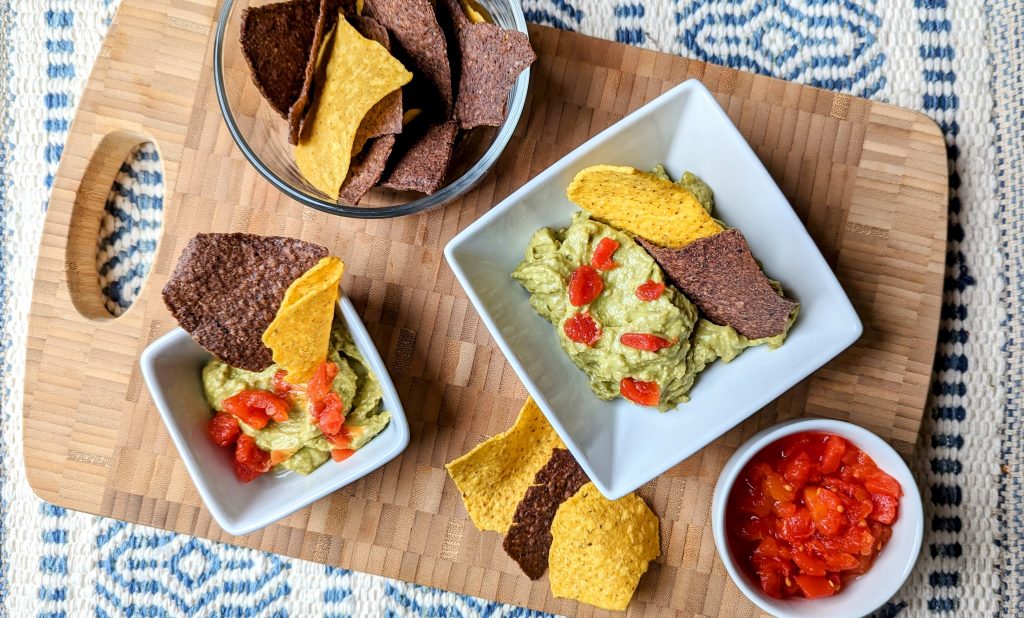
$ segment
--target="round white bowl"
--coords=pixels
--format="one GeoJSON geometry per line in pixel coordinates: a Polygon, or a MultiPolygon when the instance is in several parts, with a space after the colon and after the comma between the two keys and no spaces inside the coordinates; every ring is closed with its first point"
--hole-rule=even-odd
{"type": "Polygon", "coordinates": [[[882,439],[864,428],[846,422],[824,419],[798,419],[774,426],[757,434],[740,447],[724,466],[717,483],[712,502],[713,534],[718,552],[730,576],[744,594],[761,609],[780,618],[817,618],[821,616],[832,618],[854,618],[867,615],[888,601],[900,588],[912,570],[920,551],[924,529],[922,501],[915,480],[903,459],[882,439]],[[772,598],[762,592],[757,581],[750,577],[733,555],[725,529],[726,509],[730,492],[740,473],[749,460],[763,449],[783,437],[802,432],[821,432],[839,435],[868,454],[879,467],[898,481],[903,492],[892,536],[867,573],[847,583],[839,593],[831,597],[816,599],[795,598],[783,600],[772,598]]]}

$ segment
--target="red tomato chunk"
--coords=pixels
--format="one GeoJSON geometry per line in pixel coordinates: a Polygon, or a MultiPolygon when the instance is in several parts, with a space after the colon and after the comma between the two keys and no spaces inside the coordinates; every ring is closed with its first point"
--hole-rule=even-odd
{"type": "Polygon", "coordinates": [[[598,270],[607,271],[615,268],[619,265],[612,260],[614,252],[621,246],[618,242],[609,237],[605,237],[600,240],[595,248],[591,261],[591,265],[598,270]]]}
{"type": "Polygon", "coordinates": [[[572,305],[577,307],[589,304],[595,300],[603,290],[604,283],[596,269],[588,264],[582,264],[571,274],[568,289],[569,300],[572,305]]]}
{"type": "Polygon", "coordinates": [[[246,389],[224,400],[221,405],[224,411],[234,416],[254,429],[264,429],[271,418],[279,423],[288,420],[288,411],[290,406],[286,400],[269,391],[254,389],[246,389]]]}
{"type": "Polygon", "coordinates": [[[629,400],[642,406],[657,406],[660,400],[660,386],[655,382],[642,381],[627,377],[620,380],[620,392],[622,396],[629,400]]]}
{"type": "Polygon", "coordinates": [[[672,346],[674,342],[652,334],[644,333],[625,333],[620,336],[620,342],[626,346],[645,351],[656,352],[664,348],[672,346]]]}
{"type": "Polygon", "coordinates": [[[776,598],[800,597],[815,598],[831,596],[839,592],[846,582],[866,572],[891,536],[902,492],[898,482],[879,468],[868,455],[839,436],[812,431],[786,437],[772,444],[756,455],[745,467],[731,492],[727,509],[727,526],[732,551],[747,573],[758,582],[765,593],[776,598]]]}
{"type": "Polygon", "coordinates": [[[656,300],[661,296],[665,289],[664,283],[658,283],[651,280],[648,281],[638,286],[635,291],[635,294],[638,299],[642,301],[648,302],[656,300]]]}
{"type": "Polygon", "coordinates": [[[602,331],[600,327],[589,313],[585,312],[581,312],[567,318],[563,325],[563,330],[568,338],[573,341],[579,343],[589,346],[593,346],[601,337],[602,331]]]}

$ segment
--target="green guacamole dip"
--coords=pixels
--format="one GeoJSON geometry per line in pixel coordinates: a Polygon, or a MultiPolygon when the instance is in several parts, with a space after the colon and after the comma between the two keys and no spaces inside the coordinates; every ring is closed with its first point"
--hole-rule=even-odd
{"type": "MultiPolygon", "coordinates": [[[[589,378],[592,390],[600,399],[609,400],[620,395],[620,381],[624,378],[655,382],[660,386],[659,410],[666,411],[687,400],[699,373],[716,360],[731,361],[747,348],[763,344],[773,348],[781,346],[788,331],[770,338],[750,340],[736,332],[732,327],[716,324],[699,315],[697,308],[673,286],[668,285],[659,299],[646,302],[636,298],[635,289],[647,281],[666,282],[660,266],[630,235],[590,218],[586,212],[578,212],[569,227],[557,230],[542,228],[534,234],[527,246],[524,259],[511,274],[530,294],[530,303],[536,312],[553,324],[562,349],[589,378]],[[589,306],[575,307],[569,303],[567,289],[570,276],[577,267],[589,261],[598,242],[608,236],[620,244],[613,257],[618,267],[601,273],[604,283],[604,291],[589,306]],[[563,330],[564,321],[578,311],[588,311],[603,331],[601,337],[592,347],[572,341],[563,330]],[[649,333],[676,343],[656,352],[643,351],[624,345],[618,340],[623,333],[649,333]]],[[[710,212],[713,204],[710,187],[688,172],[679,183],[692,191],[703,206],[710,212]]],[[[668,178],[660,165],[653,173],[668,178]]]]}
{"type": "MultiPolygon", "coordinates": [[[[364,446],[385,428],[390,420],[390,413],[382,409],[382,388],[356,347],[342,321],[336,320],[333,326],[327,360],[337,365],[339,370],[332,383],[332,390],[339,395],[346,408],[344,426],[349,432],[352,449],[356,450],[364,446]]],[[[292,405],[287,422],[279,423],[271,420],[265,428],[257,430],[239,420],[241,430],[254,438],[258,447],[266,451],[284,451],[292,453],[287,459],[275,466],[274,471],[293,470],[302,474],[309,474],[329,459],[332,447],[310,416],[307,402],[301,389],[296,389],[288,397],[292,405]]],[[[273,390],[273,377],[279,367],[275,364],[260,372],[251,372],[230,366],[217,359],[213,359],[203,368],[202,377],[206,398],[215,411],[220,411],[222,401],[246,389],[273,390]]]]}

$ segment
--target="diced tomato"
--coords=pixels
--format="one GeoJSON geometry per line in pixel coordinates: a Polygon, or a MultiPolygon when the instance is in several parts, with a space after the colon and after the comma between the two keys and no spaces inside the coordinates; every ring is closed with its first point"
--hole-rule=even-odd
{"type": "Polygon", "coordinates": [[[326,440],[335,448],[344,449],[351,449],[351,439],[353,436],[354,429],[344,425],[342,425],[341,429],[336,433],[332,435],[325,435],[326,440]]]}
{"type": "Polygon", "coordinates": [[[899,483],[889,475],[876,468],[866,478],[864,484],[865,489],[872,494],[881,494],[897,498],[901,497],[901,489],[899,483]]]}
{"type": "Polygon", "coordinates": [[[350,457],[355,454],[355,450],[349,449],[345,449],[337,448],[331,450],[331,454],[333,461],[338,462],[342,461],[350,457]]]}
{"type": "Polygon", "coordinates": [[[657,406],[660,400],[660,386],[655,382],[640,381],[627,377],[620,380],[620,393],[627,399],[639,405],[646,406],[657,406]]]}
{"type": "Polygon", "coordinates": [[[327,394],[324,398],[317,402],[314,413],[319,429],[326,435],[333,435],[338,433],[341,429],[344,422],[343,404],[339,394],[332,391],[327,394]]]}
{"type": "Polygon", "coordinates": [[[612,260],[614,252],[621,246],[618,242],[609,237],[603,237],[598,243],[594,250],[591,260],[591,265],[598,270],[607,271],[615,268],[619,265],[612,260]]]}
{"type": "Polygon", "coordinates": [[[570,277],[568,288],[568,294],[571,305],[578,307],[589,304],[598,298],[604,287],[604,282],[596,269],[588,264],[583,264],[576,269],[570,277]]]}
{"type": "Polygon", "coordinates": [[[620,342],[626,346],[645,351],[656,352],[664,348],[672,346],[675,342],[670,341],[666,339],[652,334],[642,333],[625,333],[620,336],[620,342]]]}
{"type": "Polygon", "coordinates": [[[274,450],[270,452],[269,462],[270,466],[274,466],[283,462],[290,458],[294,453],[293,451],[283,450],[274,450]]]}
{"type": "Polygon", "coordinates": [[[882,523],[892,525],[896,519],[898,506],[898,500],[890,495],[874,493],[870,495],[873,506],[872,512],[869,515],[870,518],[882,523]]]}
{"type": "Polygon", "coordinates": [[[289,405],[287,401],[269,391],[254,389],[246,389],[222,401],[221,405],[224,411],[233,415],[255,429],[263,429],[271,418],[279,423],[288,420],[289,405]]]}
{"type": "Polygon", "coordinates": [[[234,468],[237,477],[244,483],[250,482],[270,469],[270,456],[256,445],[255,439],[243,433],[238,438],[235,449],[234,468]]]}
{"type": "Polygon", "coordinates": [[[881,470],[864,452],[840,437],[821,433],[803,433],[786,437],[766,447],[745,466],[730,495],[727,512],[727,528],[733,552],[745,559],[745,566],[751,575],[759,579],[764,593],[779,598],[798,596],[813,598],[835,594],[841,590],[845,577],[853,577],[866,572],[891,536],[898,512],[899,484],[881,470]]]}
{"type": "Polygon", "coordinates": [[[642,301],[648,302],[656,300],[661,297],[665,289],[665,284],[656,282],[649,280],[648,281],[638,286],[635,291],[635,294],[638,299],[642,301]]]}
{"type": "Polygon", "coordinates": [[[590,314],[589,312],[579,312],[566,319],[563,325],[563,330],[567,337],[574,342],[589,346],[593,346],[601,337],[602,331],[600,327],[590,314]]]}
{"type": "Polygon", "coordinates": [[[838,468],[846,451],[846,441],[841,437],[834,435],[829,435],[826,440],[823,453],[821,457],[820,469],[823,474],[831,474],[838,468]]]}
{"type": "Polygon", "coordinates": [[[333,381],[339,370],[337,365],[331,362],[325,360],[318,366],[313,378],[307,383],[307,397],[311,403],[323,400],[331,390],[333,381]]]}
{"type": "Polygon", "coordinates": [[[240,432],[236,416],[223,412],[218,412],[211,420],[208,426],[208,432],[213,442],[219,446],[223,447],[227,447],[234,443],[240,432]]]}
{"type": "Polygon", "coordinates": [[[273,385],[275,393],[280,396],[284,396],[291,392],[292,386],[286,379],[286,371],[280,370],[273,375],[273,385]]]}
{"type": "Polygon", "coordinates": [[[836,591],[828,579],[822,576],[806,575],[803,574],[793,577],[806,598],[811,599],[832,596],[836,591]]]}

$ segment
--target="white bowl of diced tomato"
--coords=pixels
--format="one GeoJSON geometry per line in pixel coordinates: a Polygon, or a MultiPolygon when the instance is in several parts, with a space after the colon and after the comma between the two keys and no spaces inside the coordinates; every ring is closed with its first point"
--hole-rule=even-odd
{"type": "Polygon", "coordinates": [[[888,443],[868,430],[846,422],[824,419],[798,419],[766,429],[743,444],[726,464],[718,480],[712,503],[713,531],[718,552],[730,576],[742,592],[760,608],[779,617],[855,617],[867,615],[888,601],[909,577],[920,551],[923,533],[923,509],[917,485],[906,463],[888,443]]]}

